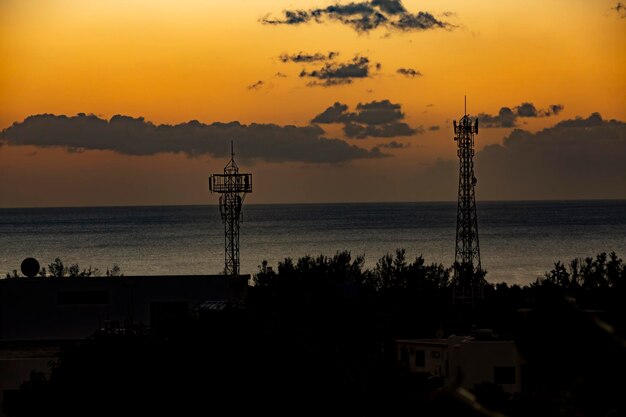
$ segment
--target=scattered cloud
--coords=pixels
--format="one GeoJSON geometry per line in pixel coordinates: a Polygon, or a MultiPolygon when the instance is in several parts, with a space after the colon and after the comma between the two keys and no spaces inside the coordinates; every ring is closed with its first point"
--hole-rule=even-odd
{"type": "Polygon", "coordinates": [[[252,84],[247,86],[247,89],[250,90],[258,90],[264,86],[264,81],[260,80],[258,80],[258,81],[252,84]]]}
{"type": "Polygon", "coordinates": [[[357,55],[350,62],[342,63],[327,63],[320,69],[310,71],[302,70],[299,77],[315,78],[318,79],[307,84],[310,86],[329,86],[346,84],[350,84],[354,78],[366,78],[370,76],[370,60],[366,57],[357,55]]]}
{"type": "Polygon", "coordinates": [[[522,117],[537,117],[538,115],[537,109],[535,107],[532,103],[523,103],[519,106],[518,106],[516,110],[517,116],[522,117]]]}
{"type": "Polygon", "coordinates": [[[428,128],[429,131],[436,131],[440,130],[440,126],[438,125],[433,125],[428,128]]]}
{"type": "Polygon", "coordinates": [[[337,52],[331,51],[326,54],[318,53],[309,54],[301,52],[296,53],[291,55],[284,53],[279,56],[279,60],[284,63],[290,62],[297,63],[307,63],[323,61],[332,60],[340,54],[337,52]]]}
{"type": "Polygon", "coordinates": [[[497,115],[492,115],[484,113],[480,113],[476,116],[479,120],[480,125],[484,128],[501,127],[515,127],[516,123],[517,115],[508,107],[502,107],[497,115]]]}
{"type": "Polygon", "coordinates": [[[343,140],[326,138],[323,129],[316,125],[301,126],[266,124],[253,124],[245,125],[238,122],[204,124],[196,120],[174,125],[156,125],[141,118],[117,115],[108,120],[82,113],[75,116],[45,114],[29,116],[23,122],[17,122],[2,131],[0,138],[10,145],[30,145],[40,147],[58,147],[74,151],[97,150],[108,150],[127,155],[152,155],[160,153],[181,153],[191,157],[207,155],[221,158],[228,154],[230,140],[234,138],[237,142],[238,154],[242,159],[275,162],[336,163],[367,158],[378,158],[386,156],[377,149],[368,150],[349,144],[343,140]]]}
{"type": "Polygon", "coordinates": [[[337,79],[327,78],[329,79],[325,79],[322,81],[312,81],[307,83],[308,88],[309,87],[314,87],[318,86],[323,87],[331,87],[336,86],[347,85],[352,83],[352,80],[348,78],[341,78],[337,79]]]}
{"type": "Polygon", "coordinates": [[[294,11],[286,10],[283,12],[284,16],[283,19],[271,19],[268,15],[261,19],[261,23],[266,24],[276,25],[281,24],[294,25],[310,21],[313,16],[309,12],[302,10],[296,10],[294,11]]]}
{"type": "Polygon", "coordinates": [[[287,75],[281,72],[277,72],[275,75],[275,77],[284,78],[288,77],[287,76],[287,75]]]}
{"type": "Polygon", "coordinates": [[[328,124],[333,123],[345,123],[349,122],[352,114],[348,112],[348,105],[343,104],[339,102],[335,102],[334,104],[326,109],[321,113],[316,116],[312,121],[314,123],[328,124]]]}
{"type": "Polygon", "coordinates": [[[400,104],[391,103],[388,99],[366,103],[358,103],[355,112],[350,112],[348,106],[339,102],[335,103],[313,118],[312,123],[326,124],[335,123],[339,123],[344,125],[343,131],[348,137],[360,139],[368,137],[386,137],[409,136],[418,133],[422,133],[422,128],[413,128],[404,122],[405,115],[402,113],[400,104]]]}
{"type": "Polygon", "coordinates": [[[424,76],[421,72],[411,68],[398,68],[396,72],[407,77],[412,78],[424,76]]]}
{"type": "Polygon", "coordinates": [[[559,114],[564,108],[564,106],[559,104],[554,105],[550,105],[547,110],[539,110],[531,103],[526,102],[514,108],[518,117],[547,117],[559,114]]]}
{"type": "Polygon", "coordinates": [[[549,106],[548,111],[543,115],[547,116],[558,115],[564,108],[564,106],[560,104],[554,104],[549,106]]]}
{"type": "MultiPolygon", "coordinates": [[[[392,30],[403,31],[421,31],[439,28],[451,30],[456,26],[438,19],[428,12],[420,11],[414,14],[407,11],[401,0],[371,0],[367,1],[353,2],[346,4],[336,4],[323,8],[316,8],[305,10],[284,10],[281,17],[271,17],[267,15],[260,20],[262,24],[273,25],[298,25],[311,22],[320,23],[329,21],[342,23],[360,33],[364,33],[382,27],[392,30]]],[[[452,14],[447,14],[443,17],[448,17],[452,14]]]]}
{"type": "Polygon", "coordinates": [[[610,9],[613,10],[614,10],[620,18],[626,18],[626,4],[619,2],[616,5],[610,9]]]}
{"type": "Polygon", "coordinates": [[[548,117],[558,115],[564,108],[564,106],[560,104],[549,105],[547,109],[537,109],[533,103],[525,102],[513,108],[507,107],[502,107],[499,111],[497,115],[493,115],[485,113],[480,113],[477,115],[480,125],[485,128],[504,127],[504,128],[517,127],[517,118],[527,118],[548,117]]]}

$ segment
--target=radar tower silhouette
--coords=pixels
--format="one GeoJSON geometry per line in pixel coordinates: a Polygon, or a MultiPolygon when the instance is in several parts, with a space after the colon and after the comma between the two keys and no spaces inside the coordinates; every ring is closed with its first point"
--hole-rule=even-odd
{"type": "Polygon", "coordinates": [[[246,194],[252,192],[252,174],[246,173],[245,174],[239,173],[239,169],[234,159],[235,154],[234,151],[233,143],[231,140],[231,158],[228,164],[225,166],[223,174],[214,174],[209,177],[209,189],[211,192],[220,193],[219,204],[221,216],[225,227],[225,264],[224,273],[227,275],[239,275],[240,269],[239,240],[242,205],[246,194]]]}
{"type": "Polygon", "coordinates": [[[466,97],[464,115],[457,124],[456,119],[453,123],[455,135],[454,139],[457,143],[457,155],[459,159],[459,177],[455,257],[455,274],[453,278],[454,301],[460,301],[464,300],[472,302],[478,298],[482,298],[484,279],[481,263],[475,197],[475,188],[477,180],[474,174],[474,139],[478,131],[478,118],[473,119],[467,114],[466,97]]]}

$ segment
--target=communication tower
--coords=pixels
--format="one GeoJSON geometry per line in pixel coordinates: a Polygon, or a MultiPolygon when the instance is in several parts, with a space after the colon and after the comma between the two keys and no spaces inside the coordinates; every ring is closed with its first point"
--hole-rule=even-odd
{"type": "Polygon", "coordinates": [[[474,172],[473,158],[474,154],[474,137],[478,132],[478,118],[473,120],[467,113],[465,100],[465,111],[457,126],[456,119],[453,123],[455,135],[454,139],[458,145],[457,153],[460,162],[459,169],[459,177],[455,261],[457,265],[454,278],[454,301],[462,299],[472,301],[477,298],[482,298],[482,292],[484,280],[484,274],[481,265],[475,196],[475,187],[477,182],[474,172]]]}
{"type": "Polygon", "coordinates": [[[252,174],[243,174],[239,173],[239,169],[234,159],[234,150],[232,140],[231,143],[231,158],[228,164],[225,166],[223,174],[214,174],[209,177],[209,189],[211,192],[220,193],[219,204],[221,216],[225,227],[225,264],[224,273],[227,275],[239,275],[240,262],[239,251],[239,243],[240,221],[243,201],[246,194],[252,192],[252,174]]]}

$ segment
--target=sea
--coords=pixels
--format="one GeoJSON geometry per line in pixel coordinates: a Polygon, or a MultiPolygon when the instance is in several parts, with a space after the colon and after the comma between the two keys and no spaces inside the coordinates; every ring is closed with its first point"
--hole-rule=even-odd
{"type": "MultiPolygon", "coordinates": [[[[124,275],[157,275],[220,274],[224,267],[224,229],[218,206],[156,206],[0,209],[0,276],[15,269],[19,271],[22,260],[27,257],[35,257],[43,267],[59,257],[65,265],[78,263],[81,269],[91,266],[100,270],[102,275],[116,263],[124,275]]],[[[366,268],[373,268],[380,257],[403,247],[409,260],[422,255],[428,263],[441,263],[449,267],[454,261],[457,202],[409,203],[283,204],[244,204],[240,233],[241,274],[255,274],[264,260],[274,267],[287,257],[296,258],[306,255],[333,255],[338,251],[350,251],[353,256],[364,255],[366,268]]],[[[522,285],[530,283],[550,270],[556,261],[568,262],[575,257],[592,257],[601,252],[615,252],[622,258],[626,257],[626,200],[594,201],[511,201],[476,202],[482,266],[487,269],[487,281],[522,285]]]]}

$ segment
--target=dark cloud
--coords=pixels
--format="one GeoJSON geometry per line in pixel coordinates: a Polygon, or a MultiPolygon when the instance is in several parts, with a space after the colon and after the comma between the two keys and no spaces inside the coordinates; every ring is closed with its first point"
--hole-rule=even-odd
{"type": "Polygon", "coordinates": [[[428,128],[429,131],[436,131],[440,130],[440,126],[438,125],[433,125],[428,128]]]}
{"type": "Polygon", "coordinates": [[[261,23],[273,25],[297,25],[310,22],[321,23],[327,21],[336,21],[348,26],[359,32],[368,32],[380,27],[402,31],[422,31],[436,28],[453,29],[453,25],[435,18],[431,13],[421,11],[415,14],[408,12],[400,0],[372,0],[368,1],[354,2],[346,4],[337,4],[322,8],[317,8],[306,10],[285,10],[282,17],[278,18],[265,17],[261,19],[261,23]]]}
{"type": "Polygon", "coordinates": [[[599,113],[595,112],[597,113],[593,113],[587,118],[576,117],[575,119],[571,119],[562,121],[557,124],[556,127],[561,128],[583,128],[596,127],[608,124],[606,123],[613,125],[617,122],[613,120],[609,122],[604,121],[599,113]]]}
{"type": "Polygon", "coordinates": [[[387,99],[379,101],[374,101],[367,103],[358,103],[356,108],[357,112],[353,114],[352,121],[363,124],[372,125],[379,125],[398,121],[404,119],[405,115],[401,111],[401,105],[392,103],[387,99]]]}
{"type": "Polygon", "coordinates": [[[321,81],[313,81],[307,85],[319,85],[328,86],[346,84],[351,83],[353,78],[364,78],[369,77],[370,62],[367,57],[359,56],[355,56],[352,61],[345,63],[327,63],[320,69],[310,71],[302,70],[299,77],[315,78],[321,81]]]}
{"type": "Polygon", "coordinates": [[[280,61],[285,63],[289,62],[300,63],[307,63],[321,61],[332,60],[340,54],[337,52],[331,51],[326,54],[318,53],[309,54],[301,52],[294,54],[281,54],[279,57],[280,61]]]}
{"type": "Polygon", "coordinates": [[[620,18],[626,18],[626,6],[624,3],[618,2],[615,6],[611,8],[611,9],[615,11],[620,18]]]}
{"type": "Polygon", "coordinates": [[[285,10],[283,19],[271,19],[267,16],[261,19],[261,22],[265,24],[277,25],[280,24],[296,24],[305,23],[309,21],[313,16],[309,12],[302,10],[297,10],[293,11],[285,10]]]}
{"type": "Polygon", "coordinates": [[[411,68],[398,68],[396,72],[407,77],[413,78],[422,76],[421,72],[411,68]]]}
{"type": "Polygon", "coordinates": [[[333,123],[340,123],[344,124],[343,130],[348,137],[361,139],[367,137],[385,137],[408,136],[422,132],[421,128],[411,128],[409,125],[402,121],[405,117],[401,110],[401,105],[392,103],[388,100],[383,100],[366,103],[358,103],[355,112],[350,112],[347,105],[337,102],[315,117],[311,122],[324,124],[333,123]]]}
{"type": "Polygon", "coordinates": [[[511,190],[511,195],[502,197],[511,198],[597,198],[614,195],[614,187],[622,188],[626,181],[626,123],[614,120],[603,120],[600,114],[595,113],[586,118],[579,118],[563,121],[550,128],[534,133],[523,130],[515,129],[503,140],[502,144],[488,146],[478,153],[476,164],[480,169],[485,186],[494,190],[501,189],[511,190]]]}
{"type": "Polygon", "coordinates": [[[277,77],[282,78],[286,78],[287,76],[286,74],[279,72],[278,72],[274,75],[277,77]]]}
{"type": "Polygon", "coordinates": [[[314,123],[328,124],[333,123],[346,123],[350,121],[351,115],[348,111],[348,106],[339,102],[335,102],[332,106],[329,107],[321,113],[316,116],[312,121],[314,123]]]}
{"type": "Polygon", "coordinates": [[[401,0],[372,0],[370,4],[374,7],[378,7],[382,12],[393,15],[406,13],[406,10],[402,4],[401,0]]]}
{"type": "Polygon", "coordinates": [[[386,156],[375,149],[369,151],[336,139],[325,138],[323,130],[318,125],[302,126],[281,126],[273,124],[255,124],[245,125],[238,122],[205,124],[195,121],[174,125],[156,125],[141,118],[117,115],[108,120],[92,115],[81,114],[74,116],[44,114],[31,116],[3,130],[1,137],[10,145],[31,145],[41,147],[60,147],[70,150],[108,150],[128,155],[152,155],[160,153],[182,153],[192,157],[205,155],[224,157],[228,154],[230,140],[235,139],[237,143],[238,153],[243,159],[278,162],[337,163],[366,158],[377,158],[386,156]]]}
{"type": "Polygon", "coordinates": [[[494,116],[489,114],[483,113],[479,113],[477,117],[482,128],[486,128],[497,127],[512,127],[516,126],[515,122],[518,116],[508,107],[502,107],[497,115],[494,116]]]}
{"type": "Polygon", "coordinates": [[[403,31],[410,31],[415,30],[420,31],[435,28],[446,28],[452,26],[437,19],[431,14],[427,12],[421,12],[421,11],[414,15],[409,13],[402,14],[398,20],[390,23],[392,26],[403,31]]]}
{"type": "MultiPolygon", "coordinates": [[[[587,199],[626,198],[626,134],[626,122],[614,120],[603,120],[600,114],[594,113],[584,119],[580,117],[559,122],[553,126],[534,133],[518,129],[513,130],[500,144],[487,146],[476,153],[475,162],[476,175],[478,179],[477,198],[483,200],[514,199],[518,200],[557,199],[587,199]]],[[[429,170],[415,178],[417,184],[428,184],[435,193],[428,197],[434,199],[454,195],[458,182],[458,159],[438,162],[429,170]],[[439,195],[436,190],[443,190],[439,195]]]]}
{"type": "Polygon", "coordinates": [[[326,79],[319,81],[311,81],[306,84],[309,87],[314,87],[318,86],[323,87],[331,87],[336,86],[347,85],[352,83],[352,80],[348,78],[338,79],[334,79],[328,78],[330,79],[326,79]]]}
{"type": "Polygon", "coordinates": [[[535,108],[534,104],[530,103],[522,103],[521,105],[516,108],[516,110],[517,116],[522,117],[537,117],[538,115],[537,109],[535,108]]]}
{"type": "Polygon", "coordinates": [[[525,102],[512,109],[508,107],[502,107],[499,111],[498,115],[492,115],[484,113],[479,113],[477,117],[481,126],[486,128],[501,127],[508,128],[517,126],[517,118],[528,118],[547,117],[559,114],[564,108],[564,106],[560,104],[554,104],[549,106],[548,109],[537,109],[533,103],[525,102]]]}
{"type": "Polygon", "coordinates": [[[347,136],[352,138],[361,139],[368,137],[388,137],[409,136],[417,132],[417,130],[412,128],[407,124],[403,122],[395,122],[378,125],[364,125],[351,122],[344,125],[344,131],[347,136]]]}
{"type": "Polygon", "coordinates": [[[248,90],[257,90],[263,87],[264,83],[264,81],[260,80],[248,86],[247,87],[248,90]]]}
{"type": "Polygon", "coordinates": [[[378,148],[397,149],[401,149],[410,147],[411,143],[403,143],[395,141],[390,141],[392,142],[378,144],[376,147],[378,148]]]}
{"type": "Polygon", "coordinates": [[[546,112],[546,116],[557,115],[564,109],[564,106],[560,104],[553,104],[555,105],[550,105],[547,114],[546,112]]]}
{"type": "Polygon", "coordinates": [[[554,115],[558,115],[564,108],[564,106],[559,104],[550,105],[547,110],[539,110],[531,103],[522,103],[521,105],[515,108],[518,117],[548,117],[554,115]]]}

